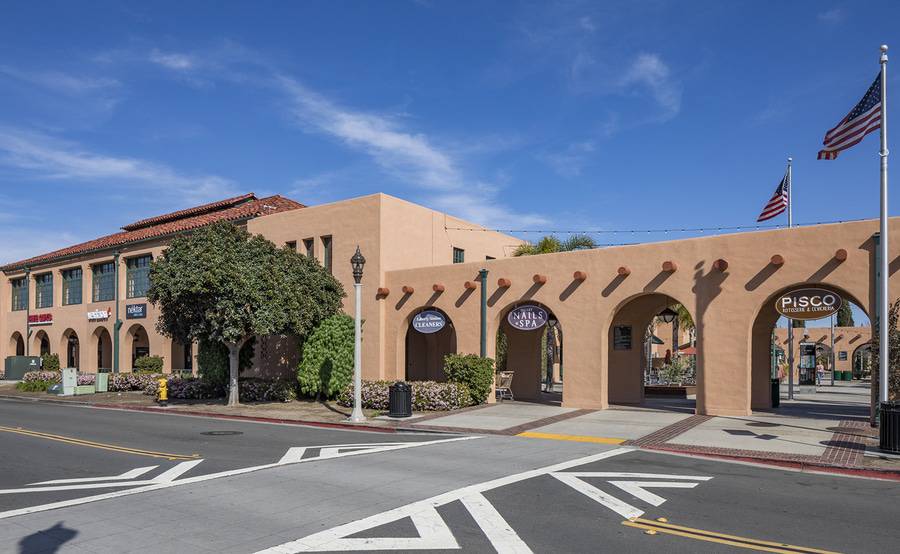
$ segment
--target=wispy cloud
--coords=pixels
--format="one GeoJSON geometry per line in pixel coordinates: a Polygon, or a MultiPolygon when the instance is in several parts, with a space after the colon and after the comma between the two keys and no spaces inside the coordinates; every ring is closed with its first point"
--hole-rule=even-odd
{"type": "Polygon", "coordinates": [[[189,175],[181,173],[165,165],[136,158],[110,156],[91,152],[74,143],[55,139],[44,135],[12,128],[0,127],[0,166],[22,170],[34,176],[48,179],[95,182],[100,181],[114,181],[118,184],[150,187],[158,193],[175,193],[193,200],[203,200],[222,197],[237,191],[236,183],[228,179],[212,175],[189,175]]]}
{"type": "Polygon", "coordinates": [[[93,93],[118,88],[120,84],[119,80],[103,77],[91,77],[50,70],[44,71],[32,71],[24,70],[8,65],[0,65],[0,73],[19,81],[54,91],[68,94],[79,95],[93,93]]]}
{"type": "Polygon", "coordinates": [[[550,166],[555,172],[564,177],[571,178],[580,176],[586,164],[594,154],[595,150],[595,143],[592,141],[583,141],[570,144],[562,151],[548,152],[539,155],[539,158],[550,166]]]}
{"type": "Polygon", "coordinates": [[[648,53],[643,53],[638,56],[627,70],[622,78],[621,85],[626,88],[641,86],[647,88],[663,112],[661,118],[665,120],[673,117],[679,113],[681,106],[681,97],[682,93],[681,86],[672,78],[671,71],[658,54],[648,53]]]}
{"type": "Polygon", "coordinates": [[[837,24],[841,22],[845,19],[845,14],[843,10],[836,7],[819,13],[816,18],[821,22],[827,24],[837,24]]]}
{"type": "Polygon", "coordinates": [[[196,66],[196,62],[190,55],[174,52],[169,53],[163,52],[155,48],[149,53],[148,58],[151,62],[169,69],[181,71],[190,70],[196,66]]]}

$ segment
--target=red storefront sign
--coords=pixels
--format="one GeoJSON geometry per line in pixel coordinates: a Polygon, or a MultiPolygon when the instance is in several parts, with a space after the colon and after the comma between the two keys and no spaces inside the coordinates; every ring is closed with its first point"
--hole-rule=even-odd
{"type": "Polygon", "coordinates": [[[28,325],[49,325],[53,323],[53,313],[45,313],[43,314],[34,314],[28,316],[28,325]]]}

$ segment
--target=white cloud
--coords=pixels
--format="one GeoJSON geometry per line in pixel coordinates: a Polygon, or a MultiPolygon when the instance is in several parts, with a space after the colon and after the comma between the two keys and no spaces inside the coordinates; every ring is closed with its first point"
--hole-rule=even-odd
{"type": "Polygon", "coordinates": [[[148,187],[158,193],[173,192],[193,200],[203,200],[224,197],[237,191],[236,183],[224,178],[212,175],[188,175],[180,173],[165,165],[135,158],[107,156],[88,151],[74,143],[61,141],[42,135],[11,128],[0,127],[0,165],[25,171],[39,177],[57,180],[90,181],[114,181],[119,184],[148,187]]]}
{"type": "Polygon", "coordinates": [[[584,16],[579,19],[579,24],[582,29],[588,32],[592,33],[597,29],[591,17],[589,16],[584,16]]]}
{"type": "Polygon", "coordinates": [[[818,20],[823,23],[830,24],[836,24],[841,22],[845,19],[845,15],[843,10],[836,7],[823,12],[822,12],[817,15],[818,20]]]}
{"type": "Polygon", "coordinates": [[[58,71],[25,71],[9,65],[0,65],[0,73],[29,84],[35,85],[58,92],[75,95],[80,95],[117,88],[121,85],[118,80],[102,77],[96,77],[78,76],[58,71]]]}
{"type": "Polygon", "coordinates": [[[656,102],[663,111],[662,120],[669,119],[679,113],[681,105],[681,87],[672,78],[670,69],[657,54],[647,53],[641,53],[628,69],[622,79],[621,86],[625,87],[642,86],[648,88],[656,102]]]}
{"type": "Polygon", "coordinates": [[[173,70],[182,71],[194,68],[196,64],[195,60],[191,56],[180,53],[166,53],[154,48],[150,53],[148,58],[151,62],[173,70]]]}
{"type": "Polygon", "coordinates": [[[23,227],[18,225],[0,229],[0,243],[3,247],[0,251],[0,265],[26,259],[45,252],[51,252],[67,245],[76,244],[84,241],[85,239],[71,233],[52,230],[48,231],[45,226],[23,227]]]}
{"type": "Polygon", "coordinates": [[[595,150],[595,145],[593,141],[583,141],[570,144],[564,150],[556,152],[551,152],[540,154],[539,158],[550,166],[555,172],[564,177],[570,178],[577,177],[581,175],[585,165],[589,161],[595,150]]]}

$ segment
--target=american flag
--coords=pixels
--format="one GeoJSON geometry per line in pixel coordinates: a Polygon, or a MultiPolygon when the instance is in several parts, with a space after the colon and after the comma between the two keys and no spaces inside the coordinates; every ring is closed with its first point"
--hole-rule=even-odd
{"type": "Polygon", "coordinates": [[[790,189],[790,179],[789,174],[787,171],[776,189],[772,197],[765,206],[757,220],[757,222],[765,221],[774,217],[784,212],[788,204],[790,189]]]}
{"type": "Polygon", "coordinates": [[[860,101],[835,127],[826,133],[823,143],[825,148],[819,151],[818,159],[832,160],[837,158],[839,152],[849,148],[860,142],[867,134],[880,128],[882,107],[881,90],[881,72],[860,101]]]}

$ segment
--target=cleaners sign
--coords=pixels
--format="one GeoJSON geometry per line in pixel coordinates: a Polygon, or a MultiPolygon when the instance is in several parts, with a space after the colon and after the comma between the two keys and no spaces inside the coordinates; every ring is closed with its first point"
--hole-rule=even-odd
{"type": "Polygon", "coordinates": [[[422,333],[429,334],[438,332],[446,326],[446,317],[441,313],[434,310],[426,310],[416,315],[411,322],[414,329],[422,333]]]}
{"type": "Polygon", "coordinates": [[[548,319],[548,312],[539,306],[531,305],[524,305],[516,308],[510,311],[507,318],[508,322],[513,328],[521,330],[535,330],[540,328],[546,324],[548,319]]]}
{"type": "Polygon", "coordinates": [[[778,313],[791,320],[813,320],[827,317],[837,312],[843,303],[840,295],[830,290],[818,288],[806,288],[787,292],[776,299],[776,309],[778,313]]]}

